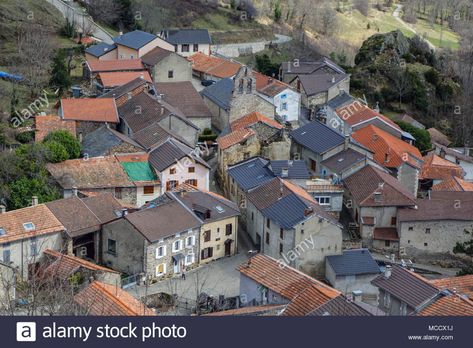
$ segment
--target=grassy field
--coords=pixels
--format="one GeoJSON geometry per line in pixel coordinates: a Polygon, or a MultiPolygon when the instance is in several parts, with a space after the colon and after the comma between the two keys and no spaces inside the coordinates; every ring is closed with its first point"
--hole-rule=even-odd
{"type": "Polygon", "coordinates": [[[411,24],[412,27],[417,31],[420,36],[424,37],[432,43],[436,47],[449,49],[456,50],[459,48],[459,35],[444,26],[437,24],[433,24],[424,19],[419,19],[416,24],[411,24]]]}

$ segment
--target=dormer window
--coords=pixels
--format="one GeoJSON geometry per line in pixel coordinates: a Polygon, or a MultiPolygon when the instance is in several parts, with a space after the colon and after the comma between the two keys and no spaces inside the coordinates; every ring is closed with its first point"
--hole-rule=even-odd
{"type": "Polygon", "coordinates": [[[24,223],[23,226],[26,232],[27,231],[31,231],[35,230],[35,225],[31,222],[26,222],[28,223],[24,223]]]}
{"type": "Polygon", "coordinates": [[[217,206],[216,207],[216,211],[217,209],[218,213],[222,213],[226,211],[219,205],[217,206]]]}

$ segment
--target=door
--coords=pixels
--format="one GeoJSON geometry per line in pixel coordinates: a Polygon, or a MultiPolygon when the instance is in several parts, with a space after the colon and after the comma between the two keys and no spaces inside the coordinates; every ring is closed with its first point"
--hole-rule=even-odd
{"type": "Polygon", "coordinates": [[[230,240],[227,240],[225,243],[225,256],[230,256],[231,254],[231,250],[232,242],[234,241],[230,240]]]}
{"type": "Polygon", "coordinates": [[[180,262],[178,260],[174,259],[173,260],[173,273],[175,273],[176,274],[181,272],[180,267],[181,269],[180,265],[180,262]]]}

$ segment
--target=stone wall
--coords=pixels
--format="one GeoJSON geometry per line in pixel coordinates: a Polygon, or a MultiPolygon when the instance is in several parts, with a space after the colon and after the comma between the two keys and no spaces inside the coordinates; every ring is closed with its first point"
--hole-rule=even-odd
{"type": "Polygon", "coordinates": [[[152,69],[153,78],[156,83],[161,82],[173,82],[192,81],[192,67],[191,63],[184,58],[174,53],[171,54],[156,64],[152,69]],[[169,78],[168,71],[173,71],[173,77],[169,78]]]}

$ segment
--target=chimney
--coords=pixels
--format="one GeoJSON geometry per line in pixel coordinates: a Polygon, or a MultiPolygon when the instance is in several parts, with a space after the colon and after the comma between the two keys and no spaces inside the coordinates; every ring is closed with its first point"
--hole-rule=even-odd
{"type": "Polygon", "coordinates": [[[83,144],[82,143],[83,139],[83,135],[81,131],[78,136],[79,143],[83,144]]]}
{"type": "Polygon", "coordinates": [[[375,106],[374,110],[379,113],[380,111],[379,102],[376,102],[376,106],[375,106]]]}
{"type": "Polygon", "coordinates": [[[345,135],[344,144],[344,150],[347,150],[349,147],[350,140],[350,136],[349,135],[345,135]]]}
{"type": "Polygon", "coordinates": [[[384,275],[385,279],[389,279],[391,275],[392,268],[391,265],[386,265],[385,268],[384,275]]]}
{"type": "Polygon", "coordinates": [[[273,82],[273,78],[269,77],[268,80],[268,84],[271,84],[273,82]]]}
{"type": "Polygon", "coordinates": [[[313,212],[313,207],[309,207],[305,208],[304,212],[304,216],[307,216],[312,214],[313,212]]]}
{"type": "Polygon", "coordinates": [[[132,97],[132,92],[127,92],[127,98],[129,101],[132,97]]]}
{"type": "Polygon", "coordinates": [[[34,206],[38,205],[38,196],[32,196],[32,206],[34,206]]]}
{"type": "Polygon", "coordinates": [[[140,79],[142,79],[143,81],[144,77],[143,73],[140,73],[140,79]]]}
{"type": "Polygon", "coordinates": [[[331,82],[334,83],[335,83],[335,76],[332,76],[331,82]]]}
{"type": "Polygon", "coordinates": [[[123,208],[122,210],[121,208],[121,216],[124,217],[128,214],[128,212],[127,208],[123,208]]]}
{"type": "Polygon", "coordinates": [[[78,195],[78,191],[77,187],[73,186],[72,189],[72,193],[74,197],[77,197],[78,195]]]}
{"type": "Polygon", "coordinates": [[[123,35],[123,31],[119,31],[118,35],[121,36],[123,35]]]}
{"type": "Polygon", "coordinates": [[[284,177],[288,177],[288,175],[289,169],[287,168],[282,168],[281,175],[281,177],[286,178],[284,177]]]}
{"type": "Polygon", "coordinates": [[[363,292],[360,290],[354,290],[352,293],[352,297],[355,303],[356,302],[362,302],[362,298],[363,292]]]}
{"type": "Polygon", "coordinates": [[[4,205],[0,205],[0,214],[2,214],[6,212],[6,207],[4,205]]]}
{"type": "Polygon", "coordinates": [[[164,113],[164,108],[165,107],[161,106],[161,117],[164,113]]]}

